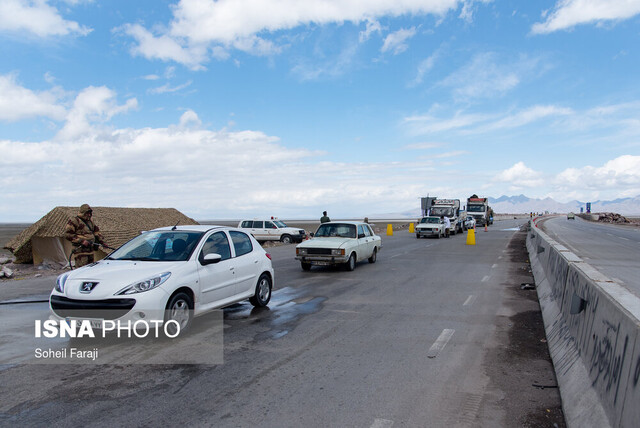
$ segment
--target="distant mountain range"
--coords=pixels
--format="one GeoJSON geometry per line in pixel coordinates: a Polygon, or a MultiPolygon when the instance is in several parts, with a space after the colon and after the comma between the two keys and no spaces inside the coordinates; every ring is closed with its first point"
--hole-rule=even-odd
{"type": "MultiPolygon", "coordinates": [[[[521,194],[516,196],[508,196],[504,195],[498,198],[489,197],[489,204],[493,209],[495,213],[502,214],[523,214],[532,212],[567,213],[569,212],[580,213],[580,207],[586,212],[586,202],[581,202],[576,200],[565,203],[559,202],[551,198],[539,199],[533,199],[521,194]]],[[[633,198],[624,198],[611,201],[591,201],[591,212],[612,212],[621,214],[627,216],[640,216],[640,195],[633,198]]],[[[381,219],[388,218],[415,218],[421,215],[420,209],[418,208],[397,213],[378,214],[371,217],[381,219]]],[[[461,202],[462,205],[466,205],[466,200],[461,202]]]]}
{"type": "MultiPolygon", "coordinates": [[[[517,196],[502,196],[498,198],[489,197],[489,203],[496,213],[511,213],[515,214],[533,212],[538,212],[563,213],[572,212],[579,213],[581,207],[586,213],[586,202],[582,202],[576,200],[565,203],[558,202],[551,198],[539,199],[533,199],[521,194],[517,196]]],[[[625,215],[640,215],[640,195],[633,198],[624,198],[611,201],[591,201],[591,212],[613,212],[625,215]]]]}

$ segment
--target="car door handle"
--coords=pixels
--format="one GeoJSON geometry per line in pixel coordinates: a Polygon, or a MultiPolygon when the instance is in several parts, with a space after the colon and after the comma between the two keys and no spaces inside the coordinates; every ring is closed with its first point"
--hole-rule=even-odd
{"type": "Polygon", "coordinates": [[[234,267],[230,267],[229,270],[232,271],[234,270],[234,267]]]}

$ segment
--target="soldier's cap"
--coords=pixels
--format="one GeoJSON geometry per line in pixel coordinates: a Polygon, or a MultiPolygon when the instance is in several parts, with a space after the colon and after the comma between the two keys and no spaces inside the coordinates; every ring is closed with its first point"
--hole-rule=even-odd
{"type": "Polygon", "coordinates": [[[79,209],[80,214],[85,214],[88,212],[92,212],[92,208],[87,204],[83,204],[82,206],[81,204],[80,211],[79,209]]]}

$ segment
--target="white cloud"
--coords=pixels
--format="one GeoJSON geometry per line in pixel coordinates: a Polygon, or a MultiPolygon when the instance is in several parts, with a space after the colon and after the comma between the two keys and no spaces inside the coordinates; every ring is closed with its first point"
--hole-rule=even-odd
{"type": "Polygon", "coordinates": [[[628,155],[624,155],[607,162],[603,165],[599,167],[587,166],[580,168],[569,168],[558,174],[557,181],[560,186],[576,189],[599,189],[603,190],[608,189],[633,189],[636,197],[640,192],[640,156],[628,155]]]}
{"type": "Polygon", "coordinates": [[[495,53],[490,52],[475,55],[470,62],[440,82],[441,85],[452,87],[454,96],[461,99],[471,99],[485,97],[494,97],[505,93],[516,87],[520,82],[519,72],[522,67],[512,64],[500,64],[495,53]]]}
{"type": "Polygon", "coordinates": [[[361,43],[367,41],[371,36],[375,32],[379,33],[383,30],[379,22],[374,20],[367,20],[365,30],[359,33],[359,40],[361,43]]]}
{"type": "Polygon", "coordinates": [[[54,89],[47,91],[35,92],[22,86],[17,83],[15,75],[10,74],[8,75],[0,75],[0,120],[9,121],[15,121],[37,117],[47,117],[56,120],[62,120],[67,110],[59,104],[61,94],[59,89],[54,89]]]}
{"type": "Polygon", "coordinates": [[[412,27],[408,29],[401,29],[395,32],[388,34],[383,43],[383,45],[381,48],[381,52],[384,53],[390,51],[395,55],[397,55],[407,50],[408,48],[407,40],[413,37],[416,33],[415,27],[412,27]]]}
{"type": "Polygon", "coordinates": [[[44,38],[54,36],[63,36],[71,34],[85,35],[89,34],[92,30],[73,21],[69,21],[62,18],[58,10],[54,7],[49,5],[46,0],[2,0],[0,3],[0,31],[12,32],[19,34],[27,32],[38,37],[44,38]]]}
{"type": "Polygon", "coordinates": [[[569,29],[582,24],[601,23],[605,21],[615,21],[628,19],[640,13],[640,0],[558,0],[552,12],[545,11],[543,14],[544,22],[534,24],[532,28],[532,33],[537,34],[542,34],[551,33],[556,31],[569,29]]]}
{"type": "Polygon", "coordinates": [[[422,83],[426,74],[433,68],[440,55],[440,51],[438,48],[432,55],[425,59],[420,62],[417,69],[416,76],[413,81],[409,83],[410,87],[416,86],[422,83]]]}
{"type": "Polygon", "coordinates": [[[172,86],[168,83],[159,87],[149,89],[148,92],[152,94],[160,94],[177,92],[188,87],[192,84],[191,80],[180,85],[174,86],[172,86]]]}
{"type": "MultiPolygon", "coordinates": [[[[135,39],[136,43],[132,50],[133,54],[140,55],[150,59],[171,60],[195,69],[200,67],[212,56],[225,60],[231,48],[257,55],[276,55],[281,48],[265,38],[279,31],[293,29],[301,26],[367,22],[367,27],[360,35],[360,40],[364,41],[374,32],[381,30],[376,20],[383,17],[396,17],[406,15],[422,15],[433,14],[441,17],[460,6],[462,0],[401,0],[391,1],[349,0],[265,0],[257,2],[253,0],[182,0],[172,8],[173,18],[164,30],[158,30],[153,34],[139,24],[128,24],[123,27],[126,33],[135,39]]],[[[387,48],[398,54],[403,48],[401,42],[387,48]]],[[[393,43],[393,36],[388,42],[393,43]]]]}
{"type": "Polygon", "coordinates": [[[137,108],[137,100],[134,98],[130,99],[123,105],[118,105],[115,98],[116,96],[115,92],[105,87],[88,87],[78,94],[73,104],[66,117],[66,122],[64,126],[57,135],[56,138],[60,140],[72,140],[82,135],[88,134],[94,131],[94,124],[107,122],[115,115],[137,108]]]}
{"type": "Polygon", "coordinates": [[[451,118],[440,118],[430,114],[414,116],[410,116],[403,119],[402,125],[407,127],[411,135],[425,135],[429,134],[468,129],[480,123],[486,122],[495,116],[484,114],[468,114],[460,112],[456,112],[451,118]]]}
{"type": "Polygon", "coordinates": [[[488,123],[475,129],[474,132],[482,133],[497,130],[507,129],[521,127],[540,120],[548,118],[554,119],[560,117],[574,115],[573,109],[550,105],[536,105],[512,114],[507,115],[490,123],[488,123]]]}
{"type": "Polygon", "coordinates": [[[508,185],[512,192],[523,188],[535,188],[544,185],[544,179],[543,174],[528,167],[522,161],[515,164],[510,168],[501,172],[495,176],[493,181],[508,185]]]}
{"type": "Polygon", "coordinates": [[[406,150],[428,150],[441,147],[445,144],[442,143],[432,142],[419,142],[421,143],[416,143],[405,145],[403,148],[406,150]]]}
{"type": "Polygon", "coordinates": [[[354,57],[358,47],[358,43],[352,43],[346,45],[340,52],[337,57],[326,60],[319,61],[314,58],[314,62],[307,59],[300,60],[292,69],[292,73],[297,76],[302,80],[315,80],[324,77],[334,77],[342,75],[352,67],[354,57]]]}
{"type": "Polygon", "coordinates": [[[187,47],[183,47],[179,41],[167,35],[155,36],[139,24],[127,24],[121,28],[124,33],[132,37],[136,40],[137,44],[131,48],[132,55],[139,55],[148,58],[159,59],[163,61],[175,61],[195,70],[203,69],[201,63],[205,61],[207,49],[204,45],[198,44],[191,45],[187,47]]]}

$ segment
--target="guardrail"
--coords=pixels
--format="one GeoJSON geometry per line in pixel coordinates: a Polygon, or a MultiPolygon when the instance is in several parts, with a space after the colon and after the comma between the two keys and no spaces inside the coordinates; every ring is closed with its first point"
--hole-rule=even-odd
{"type": "Polygon", "coordinates": [[[569,427],[639,427],[640,421],[640,299],[618,284],[608,278],[563,246],[546,235],[536,224],[533,219],[527,237],[527,245],[545,326],[549,348],[560,390],[566,422],[569,427]]]}

